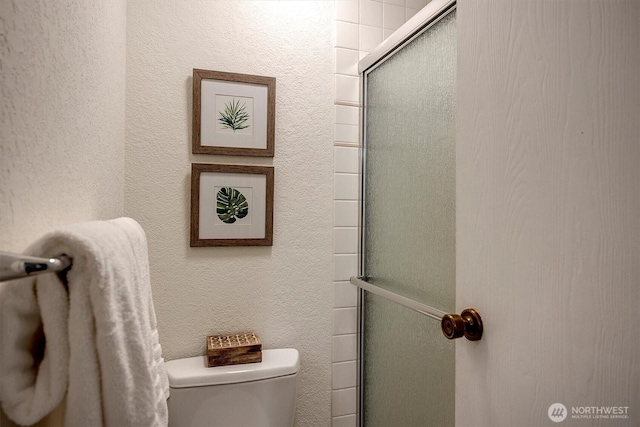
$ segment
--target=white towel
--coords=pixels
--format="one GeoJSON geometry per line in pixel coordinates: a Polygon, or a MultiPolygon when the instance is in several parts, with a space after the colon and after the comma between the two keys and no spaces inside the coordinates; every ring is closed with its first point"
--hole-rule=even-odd
{"type": "Polygon", "coordinates": [[[28,255],[49,257],[64,253],[73,258],[73,265],[67,276],[69,291],[54,273],[8,282],[3,285],[0,297],[1,346],[0,351],[0,398],[5,413],[16,422],[27,425],[35,423],[56,407],[66,394],[65,425],[69,427],[84,426],[136,426],[166,426],[168,420],[166,400],[169,394],[168,382],[158,336],[149,280],[148,255],[145,234],[139,224],[129,217],[109,221],[97,221],[72,225],[45,236],[28,249],[28,255]],[[38,363],[33,344],[42,323],[46,340],[42,361],[38,363]]]}

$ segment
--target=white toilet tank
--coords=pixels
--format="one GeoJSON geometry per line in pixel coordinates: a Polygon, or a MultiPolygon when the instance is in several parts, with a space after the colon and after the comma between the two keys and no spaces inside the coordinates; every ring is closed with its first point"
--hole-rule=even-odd
{"type": "Polygon", "coordinates": [[[206,358],[202,356],[168,361],[166,365],[170,385],[169,412],[169,427],[292,427],[294,419],[296,399],[297,374],[299,369],[299,352],[295,349],[273,349],[262,351],[262,362],[228,366],[206,368],[206,358]]]}

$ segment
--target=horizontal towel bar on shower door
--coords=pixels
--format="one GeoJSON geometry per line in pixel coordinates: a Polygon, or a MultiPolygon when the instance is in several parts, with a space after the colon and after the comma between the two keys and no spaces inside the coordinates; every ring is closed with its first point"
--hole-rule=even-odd
{"type": "Polygon", "coordinates": [[[448,339],[452,339],[459,338],[463,336],[471,341],[476,341],[481,339],[483,331],[482,319],[477,311],[471,308],[463,310],[460,315],[454,314],[449,314],[406,297],[394,293],[390,291],[374,285],[362,279],[364,278],[354,276],[350,278],[350,282],[354,285],[367,291],[375,294],[434,319],[440,321],[443,334],[448,339]]]}
{"type": "Polygon", "coordinates": [[[0,252],[0,281],[4,281],[43,273],[54,272],[59,272],[67,268],[71,265],[71,258],[63,254],[58,256],[58,258],[42,258],[4,252],[0,252]]]}
{"type": "Polygon", "coordinates": [[[351,277],[350,282],[354,285],[366,290],[370,292],[383,297],[420,313],[437,320],[441,320],[447,313],[400,295],[379,287],[367,282],[359,277],[351,277]]]}

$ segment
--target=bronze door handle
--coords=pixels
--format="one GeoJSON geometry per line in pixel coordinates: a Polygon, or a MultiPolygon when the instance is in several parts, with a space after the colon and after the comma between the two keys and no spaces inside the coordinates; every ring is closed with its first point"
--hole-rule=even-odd
{"type": "Polygon", "coordinates": [[[455,339],[463,336],[471,341],[477,341],[481,339],[483,331],[483,327],[482,320],[479,314],[476,310],[470,308],[462,311],[460,315],[454,314],[447,314],[442,317],[441,324],[442,332],[447,339],[455,339]]]}

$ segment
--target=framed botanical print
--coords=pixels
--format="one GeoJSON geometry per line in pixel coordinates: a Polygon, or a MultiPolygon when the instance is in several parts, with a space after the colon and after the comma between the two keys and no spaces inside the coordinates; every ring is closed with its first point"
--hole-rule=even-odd
{"type": "Polygon", "coordinates": [[[276,78],[269,77],[195,69],[193,69],[193,114],[192,153],[197,154],[219,154],[224,155],[273,157],[275,141],[275,96],[276,78]]]}
{"type": "Polygon", "coordinates": [[[191,187],[191,214],[190,247],[225,246],[271,246],[273,242],[273,209],[274,171],[273,167],[233,165],[201,164],[192,164],[191,187]]]}

